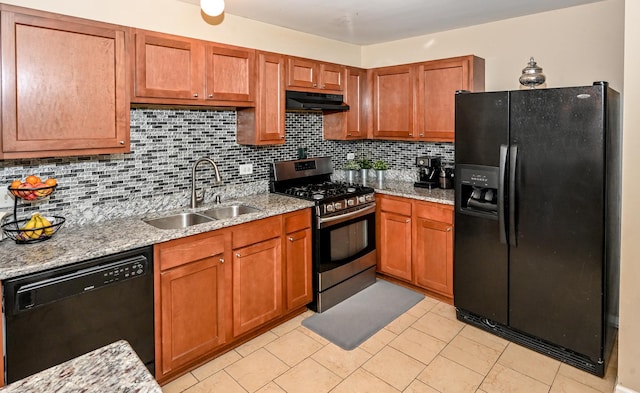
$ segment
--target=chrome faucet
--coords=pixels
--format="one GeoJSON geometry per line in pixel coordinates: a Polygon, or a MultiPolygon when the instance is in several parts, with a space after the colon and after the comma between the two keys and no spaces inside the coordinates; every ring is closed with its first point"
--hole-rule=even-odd
{"type": "Polygon", "coordinates": [[[196,208],[199,202],[203,201],[204,199],[205,190],[203,188],[201,196],[197,196],[196,183],[196,169],[198,165],[202,162],[206,162],[210,163],[213,167],[215,172],[215,180],[216,184],[220,184],[222,182],[218,168],[216,164],[211,158],[204,157],[197,160],[194,164],[192,168],[192,182],[191,186],[192,190],[191,201],[191,208],[196,208]]]}

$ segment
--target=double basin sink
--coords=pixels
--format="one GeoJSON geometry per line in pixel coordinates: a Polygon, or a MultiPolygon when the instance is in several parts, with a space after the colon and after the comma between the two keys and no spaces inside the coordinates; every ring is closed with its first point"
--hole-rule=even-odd
{"type": "Polygon", "coordinates": [[[217,206],[201,212],[184,212],[153,219],[144,219],[143,221],[148,224],[160,229],[183,229],[195,225],[210,222],[215,220],[235,218],[241,215],[252,213],[261,211],[260,209],[242,204],[235,204],[233,205],[217,206]]]}

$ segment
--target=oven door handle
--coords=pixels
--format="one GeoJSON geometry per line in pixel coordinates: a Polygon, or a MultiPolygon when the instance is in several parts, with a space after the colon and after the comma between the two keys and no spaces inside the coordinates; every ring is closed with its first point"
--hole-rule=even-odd
{"type": "Polygon", "coordinates": [[[355,211],[339,215],[326,218],[318,218],[317,223],[317,228],[320,229],[327,226],[327,223],[334,225],[345,221],[372,213],[375,213],[376,205],[374,202],[366,207],[355,211]]]}

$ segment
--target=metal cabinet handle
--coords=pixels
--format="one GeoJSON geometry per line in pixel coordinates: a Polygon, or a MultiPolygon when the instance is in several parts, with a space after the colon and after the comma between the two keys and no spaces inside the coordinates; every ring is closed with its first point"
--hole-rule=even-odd
{"type": "Polygon", "coordinates": [[[422,133],[420,134],[418,135],[422,137],[425,135],[422,133]]]}
{"type": "Polygon", "coordinates": [[[406,223],[410,223],[410,219],[406,219],[405,222],[406,223]]]}
{"type": "Polygon", "coordinates": [[[219,261],[221,264],[224,264],[225,261],[224,258],[220,258],[219,261]]]}
{"type": "Polygon", "coordinates": [[[125,143],[125,141],[124,140],[120,140],[119,143],[120,145],[124,145],[125,143]]]}
{"type": "Polygon", "coordinates": [[[452,227],[447,227],[446,231],[449,232],[452,230],[452,227]]]}
{"type": "Polygon", "coordinates": [[[317,84],[315,83],[313,83],[313,87],[317,87],[317,84]]]}
{"type": "Polygon", "coordinates": [[[193,97],[197,98],[199,96],[198,93],[194,93],[193,96],[193,97]]]}
{"type": "Polygon", "coordinates": [[[285,138],[284,134],[282,137],[281,135],[281,139],[284,139],[285,138]]]}
{"type": "Polygon", "coordinates": [[[213,94],[209,94],[208,97],[209,98],[213,98],[213,94]]]}
{"type": "Polygon", "coordinates": [[[293,237],[289,237],[288,240],[292,242],[294,241],[294,238],[293,237]]]}
{"type": "Polygon", "coordinates": [[[414,135],[411,133],[409,133],[408,136],[410,136],[410,137],[414,135]]]}
{"type": "Polygon", "coordinates": [[[240,258],[241,257],[240,253],[236,253],[236,257],[240,258]]]}

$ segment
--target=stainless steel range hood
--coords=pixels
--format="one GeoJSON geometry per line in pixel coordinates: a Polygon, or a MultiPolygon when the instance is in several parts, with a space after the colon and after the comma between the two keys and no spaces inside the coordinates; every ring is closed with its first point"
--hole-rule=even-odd
{"type": "Polygon", "coordinates": [[[348,111],[350,107],[343,102],[343,95],[335,94],[316,93],[293,91],[286,91],[286,110],[307,110],[336,111],[348,111]]]}

